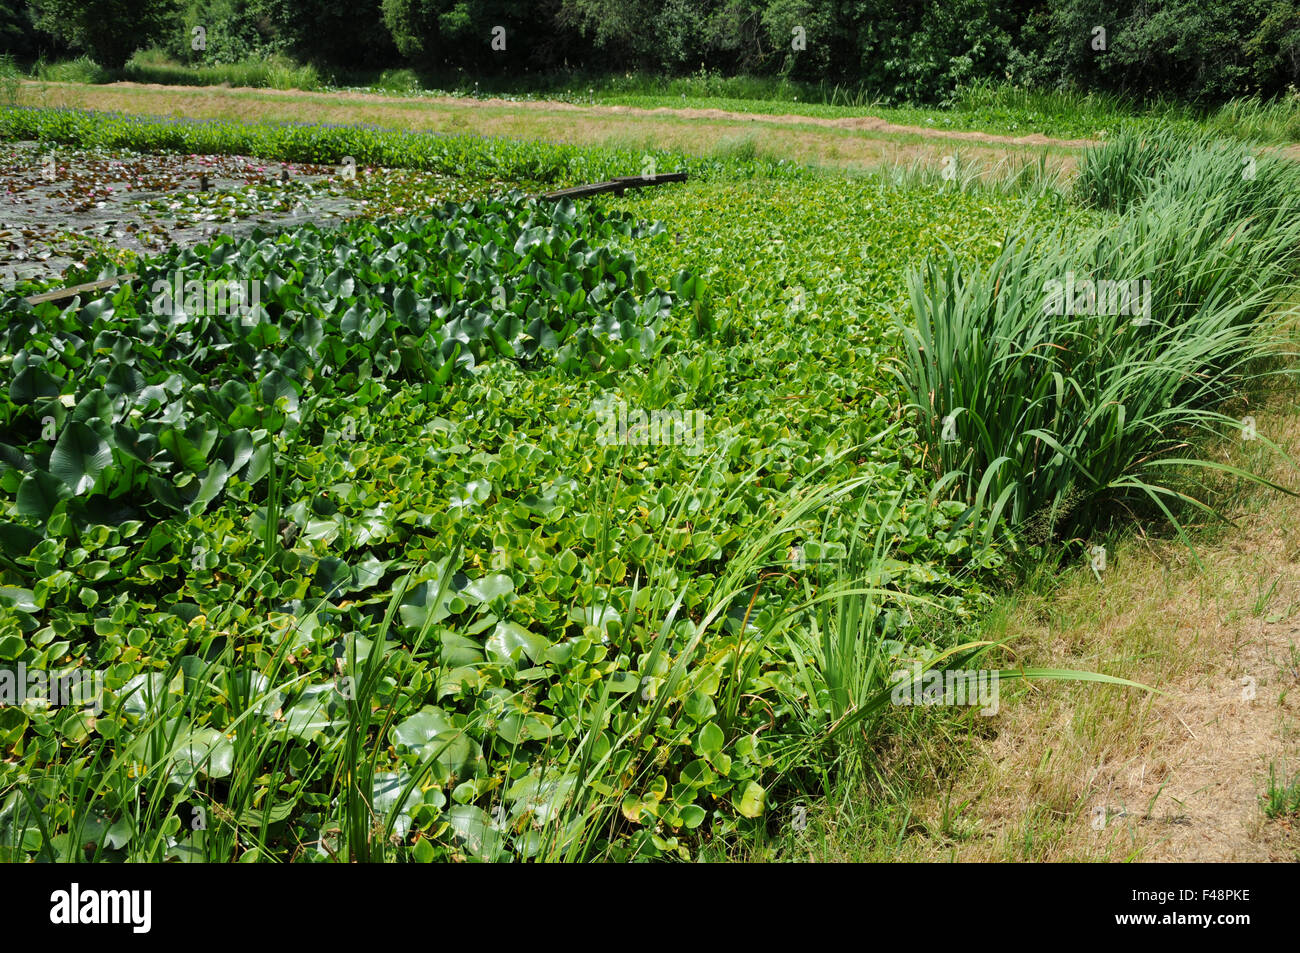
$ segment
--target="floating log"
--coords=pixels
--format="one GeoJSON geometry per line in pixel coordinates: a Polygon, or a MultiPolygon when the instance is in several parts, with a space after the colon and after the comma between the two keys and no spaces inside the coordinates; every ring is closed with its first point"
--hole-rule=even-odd
{"type": "Polygon", "coordinates": [[[139,277],[134,273],[127,273],[109,278],[77,285],[67,288],[50,291],[26,298],[27,302],[32,305],[69,298],[87,292],[104,290],[139,277]]]}
{"type": "Polygon", "coordinates": [[[540,195],[539,198],[546,201],[557,201],[568,198],[577,198],[611,192],[621,196],[626,190],[653,186],[673,182],[687,182],[687,172],[676,172],[651,175],[639,175],[618,177],[612,180],[576,186],[540,195]]]}

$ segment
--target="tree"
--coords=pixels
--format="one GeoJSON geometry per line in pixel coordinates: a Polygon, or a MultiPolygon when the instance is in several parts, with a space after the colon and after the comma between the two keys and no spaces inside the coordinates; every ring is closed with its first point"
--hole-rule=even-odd
{"type": "Polygon", "coordinates": [[[396,53],[383,17],[380,0],[245,0],[241,0],[246,9],[245,16],[249,22],[258,24],[267,35],[267,43],[271,49],[282,49],[301,59],[325,66],[358,67],[393,61],[396,53]]]}
{"type": "Polygon", "coordinates": [[[0,0],[0,55],[10,54],[25,57],[30,53],[35,44],[35,29],[28,5],[20,0],[0,0]]]}
{"type": "Polygon", "coordinates": [[[121,68],[135,51],[146,46],[177,22],[178,8],[175,0],[34,0],[35,20],[38,27],[66,41],[71,47],[85,51],[102,67],[121,68]]]}

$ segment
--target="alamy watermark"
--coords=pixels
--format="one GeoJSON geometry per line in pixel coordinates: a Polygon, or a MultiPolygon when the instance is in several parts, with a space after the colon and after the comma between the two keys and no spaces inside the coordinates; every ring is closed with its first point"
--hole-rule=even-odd
{"type": "Polygon", "coordinates": [[[1044,282],[1043,291],[1048,296],[1043,306],[1044,313],[1055,315],[1132,315],[1134,325],[1150,324],[1152,304],[1150,279],[1108,280],[1076,279],[1074,272],[1067,270],[1064,281],[1050,279],[1044,282]]]}
{"type": "Polygon", "coordinates": [[[999,709],[999,672],[994,670],[931,669],[923,672],[920,662],[916,662],[909,668],[897,669],[890,678],[892,684],[891,701],[893,705],[913,705],[978,706],[982,716],[996,715],[999,709]]]}
{"type": "Polygon", "coordinates": [[[152,896],[149,889],[113,890],[82,889],[79,883],[73,882],[68,890],[57,890],[51,893],[50,923],[57,925],[129,925],[136,934],[150,933],[152,896]]]}
{"type": "Polygon", "coordinates": [[[153,293],[152,311],[156,315],[173,315],[180,312],[193,316],[226,316],[251,317],[260,303],[260,281],[231,279],[183,280],[182,272],[175,272],[170,282],[165,279],[157,279],[150,288],[153,293]]]}
{"type": "Polygon", "coordinates": [[[87,713],[97,714],[103,711],[102,704],[104,685],[104,673],[96,670],[75,669],[59,673],[51,673],[42,669],[28,668],[25,663],[19,662],[16,669],[0,669],[0,707],[19,706],[31,701],[42,702],[51,707],[82,707],[87,713]]]}
{"type": "Polygon", "coordinates": [[[667,409],[646,411],[638,408],[629,409],[625,402],[619,401],[611,407],[607,406],[598,411],[599,427],[596,440],[601,446],[619,445],[647,446],[682,445],[692,454],[702,452],[705,447],[707,417],[701,410],[673,410],[667,409]]]}

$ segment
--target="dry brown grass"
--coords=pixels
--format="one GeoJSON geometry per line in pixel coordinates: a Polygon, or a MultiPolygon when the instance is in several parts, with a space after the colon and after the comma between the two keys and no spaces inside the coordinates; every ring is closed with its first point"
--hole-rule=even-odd
{"type": "MultiPolygon", "coordinates": [[[[1235,527],[1204,534],[1197,544],[1203,570],[1180,543],[1136,537],[1110,556],[1100,584],[1085,566],[1066,572],[1046,595],[1021,594],[1002,607],[993,627],[1030,666],[1094,669],[1160,688],[1162,695],[1067,683],[1032,682],[1005,699],[994,737],[976,740],[951,785],[933,785],[913,806],[921,833],[908,841],[903,853],[911,859],[1018,860],[1278,861],[1300,859],[1300,821],[1266,818],[1259,804],[1273,763],[1291,776],[1300,766],[1300,499],[1261,489],[1234,501],[1235,527]],[[952,804],[965,805],[958,824],[950,817],[952,804]]],[[[1295,458],[1300,448],[1300,411],[1292,395],[1254,411],[1261,432],[1295,458]]],[[[1273,479],[1300,489],[1300,474],[1282,461],[1272,462],[1273,479]]],[[[1238,460],[1258,448],[1224,450],[1238,460]]]]}

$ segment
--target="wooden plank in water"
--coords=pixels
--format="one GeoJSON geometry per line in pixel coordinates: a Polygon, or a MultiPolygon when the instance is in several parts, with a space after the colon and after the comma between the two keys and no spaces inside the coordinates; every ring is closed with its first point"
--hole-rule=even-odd
{"type": "Polygon", "coordinates": [[[610,192],[622,195],[625,190],[653,186],[673,182],[687,182],[687,173],[683,172],[649,175],[639,175],[618,177],[612,180],[576,186],[543,194],[538,198],[548,201],[557,201],[567,198],[576,198],[610,192]]]}
{"type": "Polygon", "coordinates": [[[105,290],[114,286],[136,278],[136,273],[127,273],[106,279],[84,283],[70,287],[46,292],[26,298],[27,302],[32,305],[74,297],[82,293],[105,290]]]}

